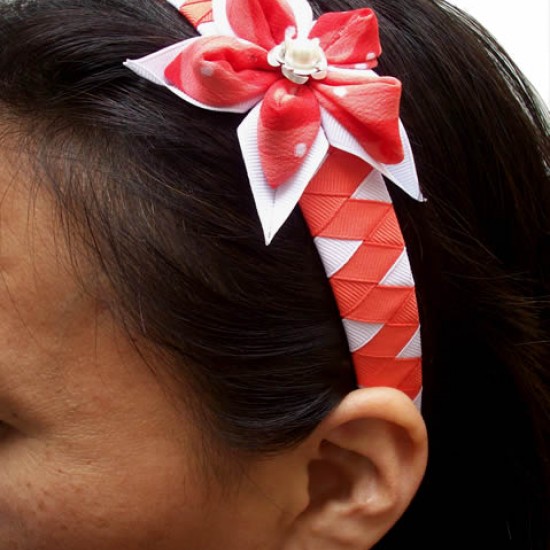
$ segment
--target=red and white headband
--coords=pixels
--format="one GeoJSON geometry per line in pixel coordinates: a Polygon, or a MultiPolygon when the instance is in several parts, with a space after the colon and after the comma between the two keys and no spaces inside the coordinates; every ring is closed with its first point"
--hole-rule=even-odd
{"type": "Polygon", "coordinates": [[[415,287],[406,248],[383,175],[415,200],[423,200],[408,136],[399,116],[402,83],[393,77],[379,77],[373,70],[381,53],[377,19],[371,8],[323,14],[316,22],[307,0],[169,0],[196,28],[202,36],[185,40],[138,60],[128,60],[125,65],[142,77],[166,88],[196,107],[217,111],[248,113],[238,129],[238,137],[265,239],[268,245],[298,203],[309,226],[339,306],[360,386],[387,386],[401,389],[420,405],[421,385],[421,337],[415,287]]]}

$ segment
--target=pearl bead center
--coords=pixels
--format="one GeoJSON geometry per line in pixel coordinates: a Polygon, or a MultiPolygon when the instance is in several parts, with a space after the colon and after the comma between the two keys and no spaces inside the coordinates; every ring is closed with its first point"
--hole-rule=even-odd
{"type": "Polygon", "coordinates": [[[311,78],[318,80],[323,79],[327,76],[327,70],[328,66],[325,54],[321,46],[318,38],[311,39],[299,37],[294,37],[295,32],[293,29],[289,29],[286,34],[285,41],[271,50],[268,55],[268,63],[274,67],[280,67],[284,76],[296,84],[305,84],[311,78]]]}

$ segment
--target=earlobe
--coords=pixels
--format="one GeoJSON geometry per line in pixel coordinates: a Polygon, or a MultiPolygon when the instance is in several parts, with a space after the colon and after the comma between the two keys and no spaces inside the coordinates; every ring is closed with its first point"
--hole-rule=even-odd
{"type": "Polygon", "coordinates": [[[334,550],[341,548],[363,550],[370,548],[384,536],[403,513],[415,494],[425,472],[427,457],[427,437],[424,421],[413,403],[401,392],[388,388],[359,389],[349,394],[313,435],[318,438],[318,455],[309,463],[309,505],[297,521],[283,550],[305,549],[334,550]]]}

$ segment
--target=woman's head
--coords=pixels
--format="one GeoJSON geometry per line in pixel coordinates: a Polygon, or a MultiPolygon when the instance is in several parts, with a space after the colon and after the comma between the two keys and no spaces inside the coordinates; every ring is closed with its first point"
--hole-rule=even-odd
{"type": "MultiPolygon", "coordinates": [[[[367,532],[353,535],[363,545],[378,538],[404,510],[417,487],[425,467],[425,429],[411,400],[396,390],[369,390],[368,400],[355,392],[303,442],[285,442],[284,449],[252,449],[259,442],[251,439],[245,451],[224,440],[223,428],[212,419],[213,413],[200,401],[203,391],[187,381],[185,373],[174,372],[178,365],[168,353],[159,354],[141,335],[124,326],[98,292],[107,292],[108,282],[86,258],[79,244],[69,251],[66,235],[60,232],[58,212],[49,195],[29,187],[30,175],[27,156],[7,149],[2,153],[0,227],[2,234],[2,291],[0,333],[2,340],[2,459],[0,513],[0,540],[11,547],[25,549],[213,548],[290,548],[300,540],[323,539],[309,528],[312,522],[301,514],[310,507],[310,501],[324,500],[323,491],[349,491],[346,480],[351,473],[365,482],[374,477],[370,462],[360,459],[362,449],[376,450],[380,461],[388,464],[386,487],[396,482],[396,458],[410,469],[407,484],[401,483],[389,513],[383,509],[385,502],[370,501],[371,515],[383,513],[385,520],[369,523],[367,532]],[[321,456],[337,463],[344,458],[342,442],[358,444],[347,476],[327,467],[321,456]],[[310,493],[309,478],[321,480],[310,493]],[[388,446],[389,426],[396,433],[388,446]]],[[[246,393],[240,397],[241,407],[250,408],[246,393]]]]}
{"type": "MultiPolygon", "coordinates": [[[[0,515],[6,517],[5,542],[21,548],[139,548],[280,547],[294,520],[311,507],[346,502],[359,485],[374,487],[377,467],[392,462],[375,452],[386,447],[400,460],[393,480],[403,492],[384,525],[387,530],[415,491],[423,469],[422,427],[407,403],[390,391],[353,394],[354,380],[347,344],[331,290],[305,224],[296,211],[269,248],[264,245],[235,134],[241,116],[200,111],[130,73],[122,64],[195,34],[167,2],[37,0],[0,6],[0,106],[2,133],[2,320],[5,385],[7,435],[0,515]]],[[[451,529],[453,512],[467,504],[487,537],[528,537],[527,521],[537,522],[535,443],[534,420],[545,410],[540,371],[548,352],[541,343],[547,333],[547,266],[548,146],[545,123],[527,89],[497,49],[473,23],[435,2],[371,1],[379,17],[384,50],[379,71],[402,79],[404,86],[402,117],[410,134],[427,203],[423,206],[393,192],[417,280],[424,334],[425,380],[424,413],[430,435],[432,458],[421,494],[393,538],[419,536],[435,519],[451,529]]],[[[316,13],[359,7],[353,2],[312,2],[316,13]]],[[[351,532],[335,521],[330,532],[351,532]]],[[[369,524],[372,540],[384,534],[369,524]]]]}

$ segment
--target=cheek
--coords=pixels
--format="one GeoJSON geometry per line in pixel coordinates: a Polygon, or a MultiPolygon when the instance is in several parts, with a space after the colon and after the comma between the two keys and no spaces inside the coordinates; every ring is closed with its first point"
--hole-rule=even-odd
{"type": "Polygon", "coordinates": [[[182,475],[184,468],[170,457],[168,449],[160,449],[154,455],[146,449],[133,460],[113,456],[98,463],[90,464],[59,460],[54,449],[38,447],[32,458],[16,462],[4,461],[5,469],[0,475],[0,547],[12,550],[139,550],[193,550],[200,547],[200,527],[205,522],[203,502],[204,496],[200,484],[192,482],[197,477],[182,475]]]}
{"type": "Polygon", "coordinates": [[[281,548],[281,538],[288,527],[282,510],[272,502],[256,484],[243,484],[242,491],[231,496],[210,481],[183,466],[167,446],[154,445],[138,454],[132,454],[136,459],[111,456],[98,463],[61,462],[53,449],[37,452],[32,460],[13,462],[4,460],[0,478],[0,549],[13,550],[272,550],[281,548]]]}

